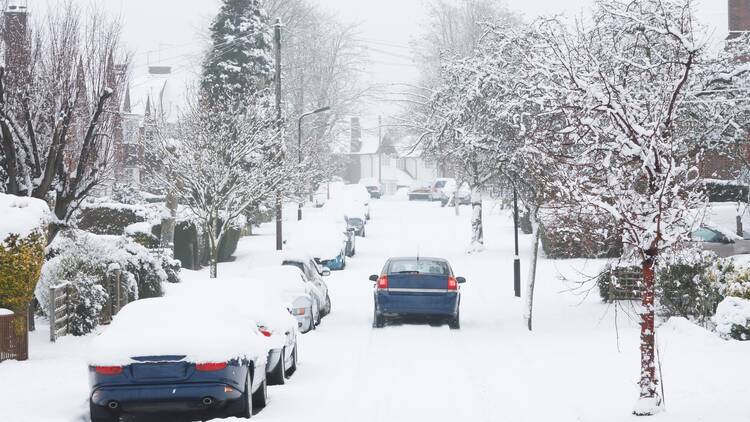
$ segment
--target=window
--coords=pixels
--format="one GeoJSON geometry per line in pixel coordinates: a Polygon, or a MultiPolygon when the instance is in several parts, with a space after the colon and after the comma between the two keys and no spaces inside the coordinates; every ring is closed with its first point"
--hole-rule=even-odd
{"type": "Polygon", "coordinates": [[[431,160],[424,160],[424,167],[427,169],[431,169],[435,168],[435,162],[431,160]]]}
{"type": "Polygon", "coordinates": [[[387,273],[390,274],[423,274],[446,275],[450,275],[450,270],[447,263],[444,261],[429,259],[415,259],[395,259],[390,261],[387,273]]]}
{"type": "Polygon", "coordinates": [[[388,154],[381,154],[381,165],[384,166],[390,166],[391,164],[391,159],[388,154]]]}
{"type": "Polygon", "coordinates": [[[399,159],[397,162],[397,168],[401,170],[405,170],[406,166],[406,159],[399,159]]]}

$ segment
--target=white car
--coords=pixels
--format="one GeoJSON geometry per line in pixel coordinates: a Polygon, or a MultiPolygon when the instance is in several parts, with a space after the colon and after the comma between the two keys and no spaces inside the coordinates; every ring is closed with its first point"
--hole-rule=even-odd
{"type": "Polygon", "coordinates": [[[322,303],[316,290],[307,280],[299,269],[278,265],[251,269],[250,281],[255,281],[259,284],[263,285],[265,289],[275,291],[276,295],[285,301],[291,314],[295,317],[299,329],[303,333],[313,330],[320,321],[320,316],[322,303]]]}
{"type": "Polygon", "coordinates": [[[343,270],[346,265],[346,258],[349,251],[353,253],[354,247],[354,235],[350,236],[342,216],[341,221],[331,216],[305,219],[305,227],[301,226],[289,234],[287,243],[292,250],[304,251],[310,255],[320,264],[334,271],[343,270]]]}
{"type": "Polygon", "coordinates": [[[282,385],[296,371],[298,346],[297,348],[298,322],[292,314],[292,308],[289,304],[288,298],[279,294],[278,288],[270,287],[264,282],[247,277],[236,277],[224,278],[213,281],[210,290],[203,290],[200,295],[201,301],[211,302],[224,309],[243,316],[248,319],[255,321],[259,332],[269,339],[271,346],[268,356],[266,368],[266,378],[269,385],[282,385]]]}
{"type": "Polygon", "coordinates": [[[344,190],[343,192],[348,200],[353,201],[360,204],[364,208],[366,220],[370,220],[370,210],[369,205],[371,198],[370,192],[368,190],[364,185],[358,184],[350,184],[344,186],[344,190]]]}
{"type": "Polygon", "coordinates": [[[289,266],[299,269],[303,274],[307,282],[311,284],[313,288],[313,293],[317,299],[318,303],[322,304],[320,315],[325,316],[331,312],[331,302],[327,285],[324,278],[330,275],[330,271],[327,267],[322,267],[317,263],[313,257],[308,254],[300,252],[287,252],[282,261],[282,266],[289,266]]]}

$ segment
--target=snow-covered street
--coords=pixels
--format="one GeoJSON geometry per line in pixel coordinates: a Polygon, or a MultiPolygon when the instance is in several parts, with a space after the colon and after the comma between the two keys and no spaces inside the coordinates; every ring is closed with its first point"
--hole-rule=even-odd
{"type": "MultiPolygon", "coordinates": [[[[569,292],[574,283],[560,281],[559,272],[580,281],[604,262],[600,261],[542,261],[538,280],[533,333],[526,330],[521,300],[512,296],[512,220],[507,212],[493,207],[486,217],[487,251],[472,256],[465,253],[470,228],[468,208],[464,208],[460,217],[436,203],[383,200],[374,202],[366,239],[359,239],[357,256],[347,262],[347,268],[328,277],[333,310],[316,331],[301,336],[300,368],[285,386],[271,387],[269,405],[255,417],[264,421],[406,421],[421,420],[444,421],[625,421],[637,418],[629,415],[638,391],[638,332],[632,316],[600,302],[597,292],[569,292]],[[462,330],[414,324],[390,325],[382,329],[372,329],[372,285],[367,276],[379,272],[387,256],[414,255],[418,250],[421,256],[441,256],[450,260],[456,273],[469,279],[462,289],[462,330]]],[[[708,421],[739,422],[748,420],[747,408],[731,405],[742,402],[750,388],[749,344],[728,342],[684,320],[674,319],[659,330],[658,342],[660,346],[667,411],[655,417],[658,421],[708,421]]],[[[2,419],[9,422],[88,421],[86,349],[93,336],[64,338],[55,344],[48,344],[42,326],[32,338],[30,361],[0,363],[0,408],[13,410],[2,419]],[[38,385],[36,376],[58,373],[55,382],[38,385]]],[[[219,276],[250,273],[273,253],[272,225],[263,225],[260,235],[242,239],[236,261],[219,266],[219,276]]],[[[170,289],[212,287],[206,271],[183,273],[184,285],[173,285],[170,289]]],[[[530,237],[523,236],[521,254],[525,273],[530,237]]]]}
{"type": "MultiPolygon", "coordinates": [[[[348,262],[346,271],[336,272],[328,279],[334,310],[316,331],[303,336],[300,370],[286,386],[271,388],[271,403],[258,417],[268,421],[323,420],[403,421],[414,420],[450,421],[463,420],[486,421],[613,421],[637,419],[629,414],[638,392],[638,334],[634,316],[619,311],[615,327],[615,308],[601,303],[596,291],[571,293],[576,284],[560,281],[560,271],[576,281],[596,272],[602,261],[543,261],[538,278],[534,332],[527,332],[522,315],[522,301],[512,296],[512,220],[506,212],[494,208],[487,218],[487,252],[468,256],[465,251],[470,234],[469,209],[463,207],[461,217],[433,202],[373,201],[373,219],[368,225],[366,239],[359,239],[357,256],[348,262]],[[468,280],[462,291],[462,330],[425,325],[391,325],[379,330],[372,329],[372,285],[367,276],[378,273],[388,256],[411,255],[449,258],[455,272],[468,280]]],[[[748,412],[730,405],[750,390],[750,380],[738,374],[750,374],[750,362],[739,357],[750,353],[747,344],[725,342],[683,320],[662,329],[660,339],[668,411],[657,419],[668,421],[748,421],[748,412]]],[[[262,254],[252,254],[248,249],[272,249],[272,235],[246,240],[236,262],[224,265],[224,272],[262,262],[262,254]]],[[[522,271],[525,278],[530,236],[521,238],[522,271]]]]}

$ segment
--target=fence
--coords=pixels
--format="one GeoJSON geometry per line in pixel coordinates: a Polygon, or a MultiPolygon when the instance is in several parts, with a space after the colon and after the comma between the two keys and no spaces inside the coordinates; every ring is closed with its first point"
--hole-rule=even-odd
{"type": "Polygon", "coordinates": [[[642,273],[641,269],[637,267],[631,268],[617,268],[612,270],[613,280],[609,283],[608,290],[608,299],[610,302],[620,300],[636,300],[641,298],[641,291],[642,273]]]}
{"type": "Polygon", "coordinates": [[[13,314],[0,316],[0,362],[7,360],[28,360],[28,322],[26,314],[18,315],[13,314]]]}
{"type": "Polygon", "coordinates": [[[108,300],[102,311],[100,323],[104,325],[109,324],[122,307],[128,304],[129,298],[127,285],[123,281],[122,271],[118,267],[113,267],[108,272],[105,281],[105,288],[107,292],[108,300]]]}
{"type": "Polygon", "coordinates": [[[50,287],[49,298],[49,312],[48,312],[50,327],[50,341],[55,342],[58,337],[68,334],[68,324],[70,316],[70,308],[68,302],[70,290],[70,283],[66,282],[57,286],[50,287]]]}

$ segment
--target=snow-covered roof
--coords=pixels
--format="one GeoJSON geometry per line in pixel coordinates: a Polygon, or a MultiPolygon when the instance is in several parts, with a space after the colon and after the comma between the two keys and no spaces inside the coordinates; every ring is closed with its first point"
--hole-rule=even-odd
{"type": "Polygon", "coordinates": [[[27,197],[22,197],[0,193],[0,213],[3,217],[0,221],[0,242],[3,241],[13,234],[17,235],[22,238],[27,236],[36,230],[42,229],[45,225],[49,223],[51,215],[49,207],[47,203],[38,199],[27,197]]]}

